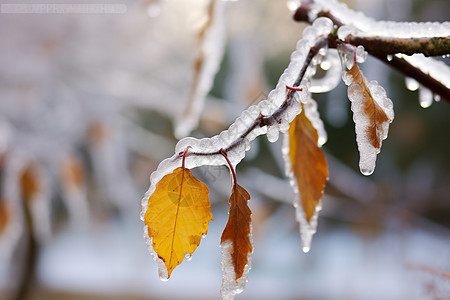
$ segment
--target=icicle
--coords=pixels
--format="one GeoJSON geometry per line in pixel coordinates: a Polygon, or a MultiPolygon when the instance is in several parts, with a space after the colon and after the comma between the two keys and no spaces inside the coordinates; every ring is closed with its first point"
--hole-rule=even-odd
{"type": "Polygon", "coordinates": [[[428,89],[422,86],[420,86],[419,91],[419,103],[422,108],[427,108],[431,106],[433,102],[433,96],[432,92],[428,89]]]}
{"type": "Polygon", "coordinates": [[[300,204],[295,207],[296,213],[296,218],[299,224],[299,227],[302,245],[302,251],[305,253],[309,252],[311,248],[312,237],[316,233],[318,222],[318,215],[321,209],[322,205],[320,200],[320,203],[316,206],[316,210],[309,223],[308,223],[306,219],[305,214],[300,204]]]}
{"type": "MultiPolygon", "coordinates": [[[[247,254],[247,264],[244,268],[243,274],[240,278],[236,280],[236,275],[231,255],[232,247],[232,241],[226,241],[221,244],[222,254],[221,260],[222,278],[222,282],[221,291],[222,299],[227,300],[231,300],[235,299],[235,296],[243,291],[247,281],[248,281],[248,275],[251,268],[252,262],[252,253],[247,254]]],[[[250,223],[250,239],[253,249],[252,227],[250,223]]]]}

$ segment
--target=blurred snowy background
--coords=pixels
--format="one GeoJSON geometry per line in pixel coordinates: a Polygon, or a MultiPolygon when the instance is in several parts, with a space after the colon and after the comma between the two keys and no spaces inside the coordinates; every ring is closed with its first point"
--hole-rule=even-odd
{"type": "MultiPolygon", "coordinates": [[[[0,20],[0,299],[219,299],[221,279],[219,240],[226,222],[230,184],[228,171],[223,167],[202,167],[195,171],[197,176],[208,185],[215,219],[192,260],[178,267],[169,282],[159,281],[156,267],[142,237],[143,224],[139,219],[140,201],[149,184],[149,176],[161,160],[173,154],[175,145],[174,124],[185,108],[190,89],[198,43],[198,32],[205,22],[208,3],[203,1],[82,1],[92,9],[102,7],[109,13],[5,13],[18,2],[2,0],[0,20]]],[[[246,159],[239,166],[240,183],[250,191],[254,222],[255,248],[248,285],[238,299],[450,299],[450,117],[450,105],[442,101],[426,109],[420,107],[417,93],[406,90],[403,77],[371,58],[362,67],[368,79],[379,81],[393,101],[396,114],[373,176],[365,177],[359,173],[354,129],[344,83],[330,93],[315,95],[330,138],[324,147],[329,164],[330,178],[311,251],[303,254],[292,202],[293,194],[285,176],[279,141],[271,145],[264,136],[254,141],[246,159]]],[[[212,136],[224,129],[251,103],[264,99],[277,82],[305,25],[291,20],[290,1],[241,1],[225,2],[223,31],[224,57],[200,118],[199,126],[191,135],[197,137],[212,136]]],[[[357,0],[347,4],[375,18],[403,21],[447,21],[450,8],[448,0],[357,0]]],[[[40,4],[29,0],[20,3],[40,4]]]]}

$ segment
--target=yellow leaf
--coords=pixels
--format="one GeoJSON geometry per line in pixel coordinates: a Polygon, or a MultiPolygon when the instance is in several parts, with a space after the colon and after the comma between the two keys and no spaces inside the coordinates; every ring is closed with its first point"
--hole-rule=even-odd
{"type": "Polygon", "coordinates": [[[153,238],[152,245],[159,258],[163,260],[167,269],[169,278],[174,268],[182,262],[186,253],[192,254],[199,245],[202,235],[206,234],[208,229],[209,221],[213,219],[210,203],[208,197],[209,191],[205,184],[196,179],[190,170],[182,167],[179,167],[170,174],[165,175],[156,185],[156,188],[153,194],[149,197],[147,209],[144,222],[148,227],[148,234],[150,238],[153,238]]]}
{"type": "Polygon", "coordinates": [[[318,133],[310,121],[306,116],[304,108],[302,106],[302,112],[291,122],[289,130],[289,154],[292,171],[296,180],[300,195],[302,206],[305,213],[306,219],[309,222],[315,211],[320,199],[323,195],[323,191],[328,177],[328,171],[326,159],[324,153],[318,145],[318,133]]]}
{"type": "Polygon", "coordinates": [[[238,184],[234,184],[232,194],[229,200],[230,206],[228,221],[221,238],[221,244],[227,241],[231,241],[232,243],[231,259],[233,264],[236,276],[235,279],[239,279],[243,274],[245,266],[248,262],[248,254],[252,252],[252,246],[250,238],[250,233],[251,211],[247,204],[250,196],[246,190],[238,184]]]}

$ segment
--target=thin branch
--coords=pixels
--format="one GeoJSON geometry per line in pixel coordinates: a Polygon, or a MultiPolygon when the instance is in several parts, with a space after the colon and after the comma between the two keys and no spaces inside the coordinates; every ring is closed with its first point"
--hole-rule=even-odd
{"type": "Polygon", "coordinates": [[[413,78],[421,84],[432,91],[435,94],[437,94],[443,99],[450,103],[450,90],[446,86],[418,68],[413,66],[404,59],[393,56],[391,60],[388,60],[386,56],[378,54],[373,54],[373,56],[377,58],[391,67],[405,75],[405,76],[413,78]]]}
{"type": "MultiPolygon", "coordinates": [[[[409,77],[413,78],[422,85],[441,97],[441,98],[450,103],[450,89],[429,75],[409,63],[403,59],[393,56],[391,60],[386,59],[388,55],[399,53],[408,54],[421,53],[425,55],[445,55],[450,53],[450,37],[418,38],[405,39],[399,38],[377,37],[363,37],[349,36],[346,42],[356,46],[362,45],[369,54],[377,58],[396,70],[409,77]]],[[[308,17],[311,7],[307,3],[301,5],[294,14],[293,18],[297,21],[312,22],[308,17]]],[[[317,17],[328,17],[338,28],[345,25],[342,21],[338,19],[329,11],[321,11],[317,13],[317,17]]],[[[335,33],[329,36],[329,48],[335,48],[337,43],[337,29],[335,33]]]]}
{"type": "Polygon", "coordinates": [[[186,155],[189,156],[195,155],[202,156],[208,156],[222,154],[222,151],[227,152],[237,147],[242,144],[247,136],[254,130],[266,126],[270,126],[281,122],[281,118],[283,114],[290,106],[293,101],[288,101],[293,98],[296,92],[301,89],[296,89],[300,84],[306,72],[306,71],[315,55],[319,52],[320,49],[324,47],[329,43],[328,38],[320,38],[313,47],[311,47],[297,78],[293,84],[286,88],[290,91],[287,94],[286,98],[279,108],[272,114],[267,116],[260,115],[248,128],[248,129],[227,147],[214,152],[190,152],[186,155]]]}
{"type": "Polygon", "coordinates": [[[391,55],[399,53],[410,55],[418,53],[422,53],[426,56],[440,56],[448,54],[450,51],[450,37],[412,38],[400,38],[378,37],[367,37],[351,36],[351,35],[345,40],[353,45],[363,45],[366,51],[367,51],[373,55],[377,54],[384,55],[391,55]]]}

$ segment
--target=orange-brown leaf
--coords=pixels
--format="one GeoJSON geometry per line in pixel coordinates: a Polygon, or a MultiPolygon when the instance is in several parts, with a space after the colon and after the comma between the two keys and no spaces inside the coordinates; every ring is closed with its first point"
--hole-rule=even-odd
{"type": "Polygon", "coordinates": [[[166,175],[156,184],[156,188],[153,194],[149,197],[147,209],[144,222],[148,227],[148,234],[152,241],[152,245],[159,258],[163,260],[167,269],[169,278],[174,268],[182,262],[186,253],[192,254],[199,245],[202,235],[206,234],[208,229],[209,221],[213,219],[210,202],[208,198],[209,191],[205,184],[196,179],[190,170],[185,168],[179,167],[171,173],[166,175]]]}
{"type": "Polygon", "coordinates": [[[252,246],[250,238],[250,233],[251,211],[247,204],[250,196],[246,190],[238,184],[234,184],[232,194],[229,200],[230,206],[228,221],[221,238],[221,244],[227,241],[231,241],[232,245],[231,258],[233,263],[236,276],[236,280],[240,278],[243,275],[244,269],[248,262],[248,254],[252,252],[252,246]]]}
{"type": "Polygon", "coordinates": [[[301,113],[291,122],[289,130],[289,155],[291,163],[291,170],[295,177],[300,195],[302,206],[305,213],[306,219],[309,222],[314,213],[319,201],[323,195],[323,191],[328,177],[328,171],[326,159],[324,153],[318,145],[318,133],[310,121],[307,117],[303,108],[301,113]]]}
{"type": "Polygon", "coordinates": [[[353,76],[353,82],[359,85],[362,89],[362,95],[365,101],[363,106],[363,110],[369,120],[369,124],[366,130],[367,137],[371,145],[375,148],[379,149],[381,146],[382,124],[385,122],[391,122],[391,120],[380,106],[374,99],[369,89],[366,84],[363,76],[356,62],[352,67],[346,74],[353,76]]]}

